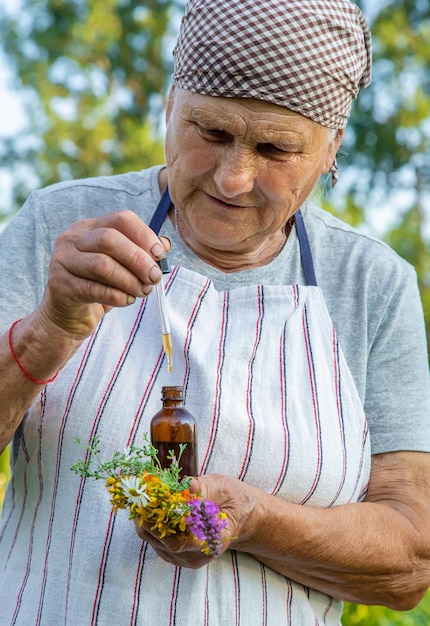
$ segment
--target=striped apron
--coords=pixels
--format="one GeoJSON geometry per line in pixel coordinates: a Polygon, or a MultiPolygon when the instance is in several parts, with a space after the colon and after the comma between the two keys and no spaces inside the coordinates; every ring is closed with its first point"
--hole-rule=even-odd
{"type": "MultiPolygon", "coordinates": [[[[339,625],[342,603],[276,573],[245,553],[230,550],[203,569],[194,570],[168,565],[138,538],[125,510],[112,514],[103,481],[79,478],[69,468],[85,455],[74,441],[90,442],[94,436],[100,437],[102,459],[133,443],[139,446],[153,416],[159,409],[162,385],[185,385],[186,406],[197,419],[199,473],[225,473],[252,484],[275,497],[303,506],[332,507],[364,499],[370,468],[370,447],[364,412],[316,279],[303,221],[299,212],[295,219],[307,285],[249,286],[218,292],[206,277],[176,265],[164,286],[169,309],[173,350],[174,372],[169,374],[163,350],[155,295],[109,313],[52,384],[43,389],[16,436],[13,477],[7,491],[0,527],[0,625],[83,626],[95,624],[102,626],[280,626],[339,625]]],[[[158,231],[171,200],[165,195],[151,225],[158,231]]]]}

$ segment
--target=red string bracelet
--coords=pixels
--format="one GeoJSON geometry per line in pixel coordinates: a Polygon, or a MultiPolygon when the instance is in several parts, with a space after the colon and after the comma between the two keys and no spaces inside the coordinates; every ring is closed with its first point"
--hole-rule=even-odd
{"type": "Polygon", "coordinates": [[[59,372],[57,372],[54,376],[47,380],[43,381],[37,379],[27,372],[20,362],[14,350],[12,341],[12,337],[13,331],[16,325],[20,322],[22,318],[20,318],[13,323],[10,328],[8,334],[9,346],[11,354],[14,360],[23,374],[30,380],[35,383],[39,385],[46,385],[51,382],[55,380],[59,372]]]}

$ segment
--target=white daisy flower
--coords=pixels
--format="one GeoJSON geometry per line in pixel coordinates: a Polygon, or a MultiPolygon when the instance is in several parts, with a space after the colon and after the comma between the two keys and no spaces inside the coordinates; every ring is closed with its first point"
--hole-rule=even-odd
{"type": "Polygon", "coordinates": [[[141,484],[140,479],[136,476],[129,476],[127,477],[123,477],[121,481],[123,491],[128,503],[131,504],[135,504],[138,506],[145,506],[150,500],[149,496],[145,493],[146,489],[146,484],[141,484]]]}

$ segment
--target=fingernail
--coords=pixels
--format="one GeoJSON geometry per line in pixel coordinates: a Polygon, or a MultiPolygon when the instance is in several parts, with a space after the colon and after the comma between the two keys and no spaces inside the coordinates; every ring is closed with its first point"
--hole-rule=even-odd
{"type": "Polygon", "coordinates": [[[152,286],[150,285],[142,285],[142,292],[144,296],[146,296],[150,294],[152,290],[152,286]]]}
{"type": "Polygon", "coordinates": [[[160,269],[158,265],[153,265],[149,273],[149,279],[154,283],[158,282],[162,275],[161,269],[160,269]]]}
{"type": "Polygon", "coordinates": [[[151,254],[156,258],[162,258],[165,256],[165,252],[164,247],[159,243],[155,243],[151,249],[151,254]]]}
{"type": "Polygon", "coordinates": [[[129,295],[127,297],[127,304],[129,305],[133,304],[136,300],[135,296],[129,295]]]}

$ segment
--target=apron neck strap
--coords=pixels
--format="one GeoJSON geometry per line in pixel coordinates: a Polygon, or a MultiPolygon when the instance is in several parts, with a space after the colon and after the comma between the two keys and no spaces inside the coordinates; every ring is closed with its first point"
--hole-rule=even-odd
{"type": "Polygon", "coordinates": [[[168,189],[167,186],[156,209],[148,226],[158,235],[162,225],[166,217],[171,204],[171,201],[168,189]]]}
{"type": "Polygon", "coordinates": [[[295,214],[295,219],[297,234],[299,242],[302,265],[305,276],[307,286],[317,286],[317,282],[314,267],[312,254],[308,237],[301,210],[298,210],[295,214]]]}
{"type": "MultiPolygon", "coordinates": [[[[312,255],[310,245],[301,211],[299,209],[295,214],[295,219],[297,234],[299,242],[302,265],[304,272],[307,286],[317,286],[316,276],[315,274],[312,255]]],[[[168,187],[167,186],[148,226],[157,234],[158,234],[164,221],[170,207],[171,203],[168,187]]]]}

